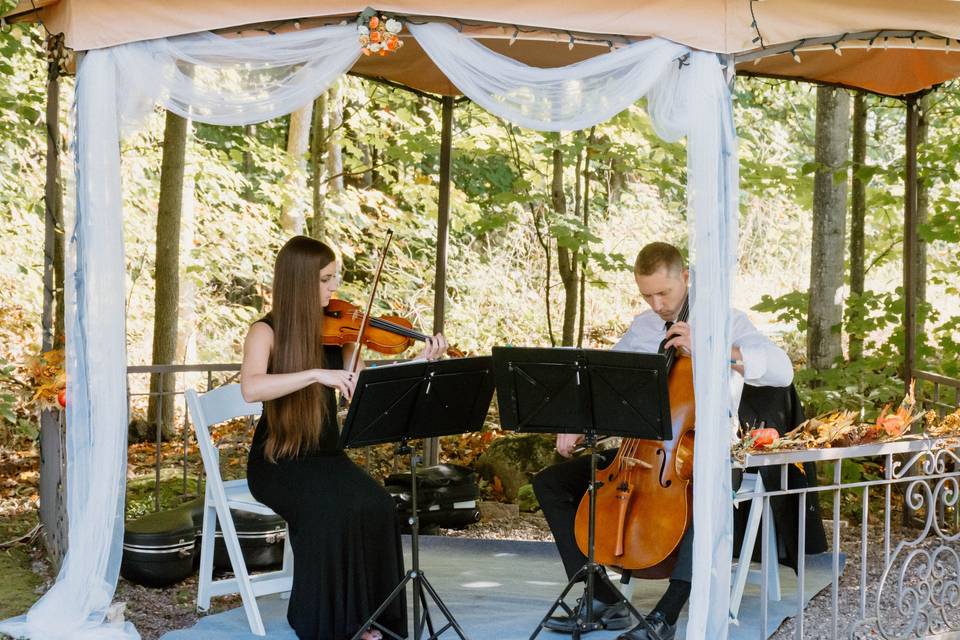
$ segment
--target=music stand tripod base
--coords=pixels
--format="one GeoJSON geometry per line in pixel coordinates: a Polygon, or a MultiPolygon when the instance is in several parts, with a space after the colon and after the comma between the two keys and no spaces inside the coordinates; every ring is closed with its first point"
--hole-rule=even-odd
{"type": "Polygon", "coordinates": [[[590,456],[589,512],[587,561],[573,576],[530,637],[536,638],[558,608],[580,623],[570,631],[575,640],[583,633],[606,628],[606,622],[593,620],[593,597],[597,580],[609,586],[620,602],[647,631],[651,638],[660,639],[643,617],[610,581],[602,565],[595,562],[596,492],[600,484],[596,479],[596,446],[598,434],[659,440],[672,438],[666,357],[662,354],[650,354],[579,349],[494,348],[493,352],[501,423],[504,429],[544,433],[582,433],[590,456]],[[563,600],[578,582],[585,582],[585,591],[579,606],[572,608],[563,600]]]}
{"type": "Polygon", "coordinates": [[[361,627],[351,640],[359,640],[367,629],[378,629],[386,637],[395,640],[405,640],[405,636],[400,636],[379,624],[376,620],[395,600],[403,595],[408,584],[412,584],[412,593],[414,600],[414,640],[419,640],[425,628],[430,634],[423,640],[437,640],[445,632],[452,629],[461,640],[469,640],[465,633],[420,568],[419,563],[418,537],[419,533],[419,518],[417,510],[417,490],[416,471],[419,457],[404,437],[398,447],[397,454],[410,456],[411,480],[411,518],[410,516],[412,565],[400,582],[380,606],[361,627]],[[436,628],[430,613],[427,595],[439,610],[446,622],[441,628],[436,628]]]}
{"type": "Polygon", "coordinates": [[[611,592],[618,595],[617,601],[611,604],[623,604],[638,623],[645,627],[652,640],[661,640],[659,635],[653,630],[635,607],[610,580],[603,565],[596,562],[593,556],[595,529],[595,495],[600,483],[596,483],[596,433],[588,433],[585,437],[585,445],[591,457],[591,477],[595,479],[589,483],[589,493],[590,515],[588,529],[588,560],[569,580],[566,586],[542,619],[538,626],[530,636],[530,640],[534,640],[545,627],[557,609],[561,609],[571,618],[580,618],[578,626],[571,632],[571,639],[579,640],[581,634],[593,631],[606,629],[606,623],[599,621],[593,621],[593,602],[597,579],[605,584],[611,592]],[[565,600],[570,591],[580,582],[585,582],[584,594],[578,606],[570,607],[565,600]]]}
{"type": "Polygon", "coordinates": [[[408,583],[412,586],[414,628],[412,640],[435,640],[451,629],[460,640],[470,640],[419,567],[419,520],[417,496],[417,467],[419,460],[409,440],[480,431],[493,395],[494,382],[491,357],[473,357],[433,362],[423,362],[364,369],[360,374],[352,402],[341,433],[340,447],[351,448],[398,441],[397,454],[410,456],[411,482],[411,567],[393,591],[360,628],[351,640],[359,640],[368,629],[376,629],[392,640],[405,640],[405,636],[398,635],[377,622],[377,618],[393,603],[404,596],[408,583]],[[443,618],[441,625],[436,625],[430,611],[429,601],[433,602],[443,618]],[[422,638],[424,630],[430,634],[422,638]]]}

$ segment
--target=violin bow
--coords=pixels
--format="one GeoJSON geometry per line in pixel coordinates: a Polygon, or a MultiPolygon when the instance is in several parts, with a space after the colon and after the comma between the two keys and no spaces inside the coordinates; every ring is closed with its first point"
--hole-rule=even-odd
{"type": "Polygon", "coordinates": [[[367,303],[365,311],[360,324],[354,349],[348,369],[351,373],[355,373],[361,350],[363,334],[368,325],[373,303],[387,254],[387,251],[393,236],[393,229],[387,231],[386,239],[381,254],[379,263],[376,271],[371,293],[367,303]]]}

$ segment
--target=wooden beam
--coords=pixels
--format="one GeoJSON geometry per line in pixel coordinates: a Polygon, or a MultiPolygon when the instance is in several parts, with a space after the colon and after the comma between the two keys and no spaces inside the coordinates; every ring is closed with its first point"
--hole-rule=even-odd
{"type": "Polygon", "coordinates": [[[14,8],[3,14],[0,17],[10,22],[33,22],[39,20],[39,10],[47,6],[58,4],[60,0],[20,0],[14,8]]]}
{"type": "MultiPolygon", "coordinates": [[[[46,129],[47,133],[44,237],[42,331],[42,348],[45,352],[62,345],[63,317],[63,295],[61,278],[54,277],[58,271],[62,274],[64,254],[60,152],[59,108],[60,104],[59,77],[59,65],[56,57],[48,57],[48,69],[46,107],[46,129]]],[[[56,569],[60,569],[67,547],[65,452],[63,445],[64,428],[61,412],[48,409],[40,412],[40,436],[39,514],[43,529],[48,558],[56,569]]]]}
{"type": "Polygon", "coordinates": [[[904,307],[904,357],[903,374],[905,385],[909,386],[916,364],[916,354],[917,318],[915,282],[915,258],[918,249],[917,198],[918,191],[917,170],[918,95],[911,95],[906,98],[905,183],[903,273],[904,307]]]}
{"type": "Polygon", "coordinates": [[[447,249],[448,240],[452,153],[452,128],[454,101],[449,95],[441,98],[442,110],[442,117],[439,180],[437,236],[435,277],[434,316],[433,333],[442,332],[444,327],[445,305],[447,249]]]}
{"type": "MultiPolygon", "coordinates": [[[[448,239],[452,157],[452,128],[454,109],[454,97],[444,95],[441,99],[441,133],[437,227],[433,334],[440,333],[444,331],[445,309],[447,251],[448,239]]],[[[439,441],[436,437],[425,441],[424,455],[427,466],[437,465],[439,461],[439,441]]]]}

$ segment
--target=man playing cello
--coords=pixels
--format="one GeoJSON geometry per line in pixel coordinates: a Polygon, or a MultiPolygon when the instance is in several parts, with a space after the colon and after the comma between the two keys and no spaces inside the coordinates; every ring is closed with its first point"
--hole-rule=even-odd
{"type": "MultiPolygon", "coordinates": [[[[676,321],[688,293],[689,273],[677,248],[667,243],[655,242],[642,247],[635,262],[634,273],[639,292],[649,308],[635,317],[628,330],[612,349],[616,350],[654,353],[675,346],[680,357],[692,355],[691,324],[676,321]]],[[[587,455],[546,468],[533,479],[533,487],[554,537],[569,578],[587,562],[576,541],[574,523],[579,504],[590,483],[590,461],[587,455]]],[[[793,367],[786,353],[757,331],[744,312],[731,309],[731,407],[735,415],[743,385],[787,387],[792,383],[793,367]]],[[[646,617],[646,623],[664,640],[673,639],[679,614],[689,597],[691,584],[693,531],[691,526],[679,544],[676,564],[671,574],[668,588],[656,606],[646,617]]],[[[606,629],[624,629],[630,625],[630,614],[606,584],[597,581],[592,622],[603,622],[606,629]]],[[[544,626],[557,632],[572,633],[578,626],[584,607],[576,607],[573,616],[556,616],[547,621],[544,626]]],[[[569,458],[583,436],[575,434],[558,434],[556,448],[561,455],[569,458]]],[[[647,640],[650,636],[642,624],[619,636],[617,640],[647,640]]],[[[598,467],[605,467],[614,459],[616,449],[599,453],[598,467]]]]}

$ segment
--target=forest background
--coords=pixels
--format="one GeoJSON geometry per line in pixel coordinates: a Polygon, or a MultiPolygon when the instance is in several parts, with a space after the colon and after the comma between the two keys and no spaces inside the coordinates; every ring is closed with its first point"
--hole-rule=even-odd
{"type": "MultiPolygon", "coordinates": [[[[299,231],[330,242],[342,257],[343,298],[364,301],[386,229],[396,233],[376,307],[406,316],[427,332],[432,324],[441,105],[429,98],[349,76],[294,115],[243,128],[193,124],[158,110],[143,131],[122,145],[127,274],[127,335],[130,363],[238,363],[246,328],[269,308],[273,258],[285,240],[299,231]]],[[[738,77],[735,87],[735,118],[740,141],[741,198],[739,252],[733,305],[747,311],[762,330],[786,348],[797,368],[797,383],[810,414],[837,407],[862,408],[868,415],[901,395],[904,102],[791,82],[738,77]],[[811,261],[821,266],[826,258],[840,295],[819,278],[811,288],[811,261]]],[[[547,134],[518,129],[466,101],[457,101],[455,115],[445,334],[462,349],[483,354],[496,344],[611,346],[643,307],[630,274],[634,255],[644,243],[657,239],[687,246],[684,144],[665,144],[654,133],[640,103],[590,131],[547,134]]],[[[15,25],[0,32],[0,443],[35,440],[38,428],[27,364],[41,351],[47,68],[41,27],[15,25]]],[[[960,374],[960,298],[956,287],[960,138],[960,96],[952,83],[922,98],[919,164],[922,251],[919,367],[948,375],[960,374]]],[[[72,216],[71,113],[72,77],[61,78],[60,138],[65,218],[72,216]]]]}

